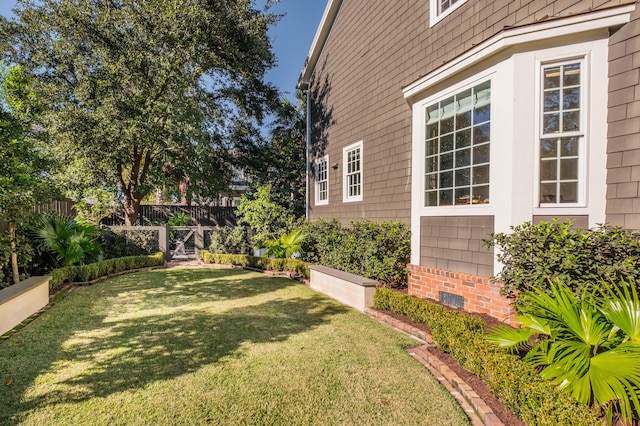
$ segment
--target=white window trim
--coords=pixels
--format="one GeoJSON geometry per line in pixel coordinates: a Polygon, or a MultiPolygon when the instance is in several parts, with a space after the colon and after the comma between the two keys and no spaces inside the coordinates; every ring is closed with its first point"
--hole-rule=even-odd
{"type": "MultiPolygon", "coordinates": [[[[558,216],[589,215],[589,227],[605,222],[606,181],[607,102],[597,101],[607,97],[608,65],[608,35],[592,31],[586,40],[564,46],[559,39],[557,45],[535,49],[535,45],[522,45],[521,50],[485,68],[481,64],[464,69],[473,76],[458,80],[451,78],[429,86],[422,86],[419,92],[406,97],[412,106],[412,191],[411,210],[412,246],[411,264],[420,264],[421,239],[420,230],[422,217],[494,216],[494,232],[509,232],[509,227],[530,220],[535,216],[558,216]],[[485,205],[442,207],[424,207],[425,172],[425,119],[427,106],[437,101],[488,79],[492,80],[490,187],[490,203],[485,205]],[[584,123],[585,147],[584,186],[586,190],[583,206],[538,207],[539,180],[540,107],[541,95],[537,86],[541,84],[541,64],[569,61],[584,57],[584,65],[589,79],[585,93],[584,123]],[[531,85],[524,85],[522,81],[532,81],[531,85]],[[500,125],[494,117],[500,117],[500,125]]],[[[496,260],[493,271],[498,272],[503,266],[496,260]]]]}
{"type": "Polygon", "coordinates": [[[591,63],[589,51],[580,55],[568,58],[564,57],[553,60],[536,60],[536,91],[537,95],[535,108],[537,113],[535,121],[536,137],[537,142],[535,150],[534,175],[534,207],[541,209],[555,209],[561,211],[567,209],[587,207],[587,199],[588,187],[586,167],[590,143],[589,132],[589,119],[591,109],[590,100],[590,76],[587,64],[591,63]],[[580,131],[562,134],[557,137],[566,137],[575,136],[582,139],[579,145],[578,184],[578,201],[574,203],[540,203],[540,142],[543,138],[542,109],[543,92],[542,87],[542,69],[549,66],[560,65],[577,62],[581,63],[581,79],[580,83],[581,99],[580,121],[581,125],[580,131]]]}
{"type": "Polygon", "coordinates": [[[315,161],[314,168],[315,193],[315,206],[328,205],[329,203],[329,157],[330,156],[326,155],[320,158],[315,161]],[[326,200],[321,200],[320,197],[319,185],[320,183],[317,179],[317,166],[323,162],[326,164],[326,174],[327,192],[327,196],[326,200]]]}
{"type": "Polygon", "coordinates": [[[419,190],[419,216],[466,216],[493,215],[496,191],[494,189],[496,176],[494,163],[496,155],[496,150],[494,141],[497,128],[495,119],[496,107],[494,88],[497,84],[494,78],[495,70],[491,69],[444,89],[416,104],[419,109],[419,131],[415,126],[416,117],[414,113],[414,132],[418,131],[419,136],[413,148],[414,158],[419,160],[413,166],[419,177],[419,181],[414,181],[414,189],[419,190]],[[490,129],[491,139],[490,143],[489,178],[490,203],[448,206],[425,206],[425,193],[426,189],[425,174],[425,162],[426,118],[426,112],[428,107],[433,104],[486,81],[490,81],[492,90],[491,99],[491,116],[490,129]]]}
{"type": "Polygon", "coordinates": [[[363,200],[364,184],[364,178],[363,174],[364,164],[363,157],[364,159],[363,150],[363,142],[362,140],[343,148],[343,202],[358,202],[363,200]],[[349,152],[354,150],[359,148],[360,152],[360,195],[354,196],[349,197],[348,192],[348,181],[347,177],[348,169],[347,158],[349,152]]]}
{"type": "Polygon", "coordinates": [[[451,6],[445,11],[439,14],[438,13],[438,0],[430,0],[430,28],[432,27],[445,18],[465,3],[468,1],[466,0],[459,0],[455,4],[451,6]]]}
{"type": "MultiPolygon", "coordinates": [[[[559,216],[580,215],[589,215],[591,227],[605,222],[606,190],[606,153],[607,127],[606,119],[608,111],[606,102],[601,101],[607,97],[607,85],[601,83],[608,80],[608,47],[606,40],[594,44],[590,49],[558,49],[549,53],[539,53],[536,58],[536,92],[540,93],[542,65],[570,62],[581,58],[584,66],[583,85],[584,92],[582,114],[584,138],[581,145],[585,149],[584,158],[580,158],[581,198],[579,204],[539,205],[539,188],[537,184],[533,196],[533,215],[559,216]]],[[[541,130],[539,112],[541,108],[541,96],[536,96],[536,137],[539,142],[541,130]]],[[[539,184],[539,152],[536,148],[534,163],[535,183],[539,184]]]]}

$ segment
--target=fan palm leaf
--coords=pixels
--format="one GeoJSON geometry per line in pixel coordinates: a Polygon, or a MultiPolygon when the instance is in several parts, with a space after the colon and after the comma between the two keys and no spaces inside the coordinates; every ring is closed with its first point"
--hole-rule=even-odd
{"type": "Polygon", "coordinates": [[[561,282],[555,282],[550,295],[538,290],[524,294],[526,310],[519,318],[523,324],[519,329],[508,331],[506,325],[491,331],[487,339],[504,347],[523,347],[534,335],[543,336],[524,358],[534,366],[542,367],[541,376],[571,393],[579,402],[601,407],[607,411],[607,418],[611,422],[611,410],[616,406],[624,422],[631,423],[640,410],[640,304],[635,287],[624,282],[614,288],[604,286],[609,290],[605,298],[597,303],[594,294],[583,298],[580,302],[569,288],[561,282]]]}

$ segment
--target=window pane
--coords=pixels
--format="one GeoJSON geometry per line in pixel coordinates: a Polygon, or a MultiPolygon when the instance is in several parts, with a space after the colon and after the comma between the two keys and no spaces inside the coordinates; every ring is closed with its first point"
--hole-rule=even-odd
{"type": "Polygon", "coordinates": [[[542,183],[540,186],[540,203],[556,203],[556,183],[542,183]]]}
{"type": "Polygon", "coordinates": [[[426,156],[429,156],[434,155],[438,153],[438,141],[437,139],[433,139],[426,142],[426,156]]]}
{"type": "Polygon", "coordinates": [[[455,156],[455,164],[456,168],[469,166],[471,163],[471,150],[469,149],[464,149],[462,150],[456,151],[455,156]]]}
{"type": "Polygon", "coordinates": [[[453,149],[454,141],[453,143],[454,138],[453,134],[449,134],[449,135],[441,137],[440,144],[440,150],[441,154],[443,152],[452,151],[453,149]]]}
{"type": "Polygon", "coordinates": [[[565,157],[568,156],[578,156],[579,138],[563,138],[561,141],[561,156],[565,157]]]}
{"type": "Polygon", "coordinates": [[[556,133],[560,130],[559,121],[559,114],[545,114],[543,120],[543,133],[546,134],[556,133]]]}
{"type": "Polygon", "coordinates": [[[437,172],[438,170],[438,158],[437,156],[433,156],[426,159],[426,173],[437,172]]]}
{"type": "Polygon", "coordinates": [[[428,134],[425,147],[425,206],[444,205],[472,204],[473,199],[472,178],[480,182],[482,187],[486,186],[486,198],[488,199],[490,132],[491,85],[488,81],[427,107],[426,127],[428,134]],[[473,168],[474,161],[483,165],[473,168]]]}
{"type": "Polygon", "coordinates": [[[563,109],[567,110],[568,109],[580,109],[580,87],[575,87],[573,88],[563,90],[563,109]]]}
{"type": "Polygon", "coordinates": [[[429,124],[426,127],[426,137],[428,138],[432,138],[438,135],[438,130],[439,122],[436,121],[435,123],[429,124]]]}
{"type": "Polygon", "coordinates": [[[425,188],[428,190],[437,189],[438,187],[438,181],[437,179],[438,175],[436,174],[431,174],[426,176],[426,183],[425,188]]]}
{"type": "Polygon", "coordinates": [[[431,191],[426,193],[425,200],[425,206],[437,206],[438,204],[438,193],[435,191],[431,191]]]}
{"type": "Polygon", "coordinates": [[[563,65],[563,86],[571,86],[580,84],[580,63],[574,63],[576,64],[563,65]]]}
{"type": "Polygon", "coordinates": [[[473,164],[477,164],[488,163],[490,158],[490,148],[489,144],[485,144],[480,146],[474,146],[473,151],[473,164]]]}
{"type": "Polygon", "coordinates": [[[468,111],[463,113],[456,116],[456,129],[460,129],[465,128],[471,126],[471,113],[472,112],[468,111]]]}
{"type": "Polygon", "coordinates": [[[574,203],[578,201],[578,196],[577,198],[578,190],[577,192],[578,186],[578,182],[564,182],[560,184],[560,203],[574,203]]]}
{"type": "Polygon", "coordinates": [[[548,91],[544,93],[543,107],[544,112],[550,112],[559,110],[560,102],[560,91],[554,91],[548,91]]]}
{"type": "Polygon", "coordinates": [[[488,142],[490,138],[490,125],[491,124],[487,123],[473,128],[473,140],[474,146],[481,143],[488,142]]]}
{"type": "Polygon", "coordinates": [[[466,129],[468,130],[463,130],[456,133],[455,145],[456,149],[467,147],[471,144],[471,129],[466,129]]]}
{"type": "Polygon", "coordinates": [[[544,89],[555,88],[560,87],[560,67],[553,67],[551,68],[546,68],[544,71],[544,89]]]}
{"type": "Polygon", "coordinates": [[[466,186],[470,185],[470,169],[466,168],[468,169],[463,169],[455,171],[455,186],[457,187],[462,186],[466,186]]]}
{"type": "Polygon", "coordinates": [[[485,106],[478,107],[474,109],[474,115],[473,119],[475,124],[486,122],[490,120],[490,105],[483,105],[485,106]]]}
{"type": "Polygon", "coordinates": [[[440,188],[449,188],[453,187],[453,172],[449,171],[451,172],[440,173],[440,188]]]}
{"type": "Polygon", "coordinates": [[[578,159],[562,159],[560,165],[560,180],[578,180],[578,159]]]}
{"type": "Polygon", "coordinates": [[[455,203],[456,205],[465,204],[470,204],[470,188],[466,187],[468,188],[459,188],[455,190],[455,203]]]}
{"type": "Polygon", "coordinates": [[[563,113],[563,131],[580,131],[580,111],[572,111],[563,113]]]}
{"type": "Polygon", "coordinates": [[[473,195],[472,200],[473,204],[486,204],[490,202],[489,195],[489,185],[483,185],[485,186],[473,187],[473,195]]]}
{"type": "Polygon", "coordinates": [[[547,160],[541,161],[540,167],[541,167],[540,173],[540,177],[542,181],[557,180],[557,160],[553,159],[551,160],[547,160]]]}
{"type": "Polygon", "coordinates": [[[540,154],[541,158],[557,157],[557,142],[556,138],[551,140],[542,140],[541,143],[541,147],[540,154]]]}
{"type": "Polygon", "coordinates": [[[449,170],[453,168],[453,153],[449,152],[451,153],[442,154],[440,157],[440,171],[442,171],[449,170]]]}
{"type": "Polygon", "coordinates": [[[543,109],[542,113],[543,129],[543,134],[558,134],[558,139],[544,139],[540,141],[540,159],[539,170],[540,192],[540,203],[556,204],[561,203],[574,203],[579,202],[578,196],[579,190],[580,148],[583,137],[562,137],[564,132],[581,132],[581,96],[581,62],[551,66],[543,68],[543,109]]]}
{"type": "Polygon", "coordinates": [[[453,190],[441,190],[439,193],[440,197],[439,201],[439,205],[452,205],[453,203],[453,190]]]}
{"type": "Polygon", "coordinates": [[[489,165],[485,165],[487,166],[474,167],[473,170],[473,185],[484,184],[488,184],[489,182],[489,165]]]}

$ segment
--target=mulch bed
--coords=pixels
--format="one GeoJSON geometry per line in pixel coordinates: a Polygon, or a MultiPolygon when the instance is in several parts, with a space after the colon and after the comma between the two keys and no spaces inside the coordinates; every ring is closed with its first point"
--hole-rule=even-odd
{"type": "MultiPolygon", "coordinates": [[[[492,394],[482,380],[459,365],[457,361],[450,355],[436,348],[429,348],[429,351],[444,363],[467,383],[492,410],[499,419],[507,426],[526,426],[526,424],[492,394]]],[[[426,324],[416,323],[408,317],[403,315],[399,315],[388,311],[380,311],[387,315],[406,323],[427,333],[431,334],[431,330],[426,324]]],[[[489,326],[500,323],[500,321],[487,315],[479,315],[489,326]]]]}

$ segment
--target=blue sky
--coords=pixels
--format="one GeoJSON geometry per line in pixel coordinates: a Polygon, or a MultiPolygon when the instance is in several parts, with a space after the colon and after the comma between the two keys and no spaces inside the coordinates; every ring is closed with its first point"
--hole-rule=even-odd
{"type": "MultiPolygon", "coordinates": [[[[298,77],[301,71],[326,5],[326,0],[282,0],[272,8],[271,12],[285,15],[270,31],[275,53],[278,59],[277,67],[268,73],[267,78],[287,94],[291,100],[295,100],[295,88],[298,77]]],[[[11,10],[15,5],[15,0],[0,0],[0,14],[9,17],[13,16],[11,10]]],[[[256,3],[263,4],[262,0],[256,3]]]]}

